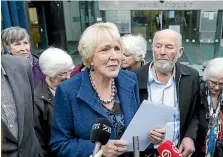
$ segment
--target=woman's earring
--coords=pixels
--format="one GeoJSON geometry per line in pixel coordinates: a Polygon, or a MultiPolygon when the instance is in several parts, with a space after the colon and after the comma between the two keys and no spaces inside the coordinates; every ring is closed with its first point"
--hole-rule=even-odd
{"type": "Polygon", "coordinates": [[[92,64],[91,69],[92,73],[94,70],[94,66],[92,64]]]}

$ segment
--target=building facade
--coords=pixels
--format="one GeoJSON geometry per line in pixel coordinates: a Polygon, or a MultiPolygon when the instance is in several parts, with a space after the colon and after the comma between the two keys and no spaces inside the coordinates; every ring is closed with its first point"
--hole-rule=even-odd
{"type": "Polygon", "coordinates": [[[60,47],[68,51],[74,59],[75,65],[81,61],[77,51],[78,42],[83,31],[89,26],[97,22],[112,22],[117,25],[121,35],[128,34],[141,34],[148,40],[148,52],[146,57],[147,61],[152,59],[151,45],[154,34],[157,30],[166,29],[173,29],[181,33],[183,38],[183,45],[185,48],[185,52],[181,59],[181,62],[185,62],[185,64],[200,65],[205,61],[219,56],[223,56],[222,22],[223,14],[223,1],[203,1],[199,0],[195,1],[187,0],[172,1],[166,0],[134,1],[116,1],[47,1],[31,1],[23,2],[27,8],[28,11],[29,27],[34,41],[34,45],[40,52],[49,46],[53,46],[60,47]]]}

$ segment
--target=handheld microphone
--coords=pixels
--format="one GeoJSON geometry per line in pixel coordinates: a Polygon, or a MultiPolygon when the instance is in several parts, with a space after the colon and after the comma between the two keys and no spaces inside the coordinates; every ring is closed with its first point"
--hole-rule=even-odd
{"type": "Polygon", "coordinates": [[[168,140],[168,141],[165,142],[159,145],[157,149],[160,156],[161,157],[183,157],[179,152],[177,148],[172,142],[168,140]]]}
{"type": "Polygon", "coordinates": [[[133,147],[134,157],[140,157],[139,146],[139,137],[137,136],[133,136],[133,147]]]}
{"type": "Polygon", "coordinates": [[[95,142],[95,145],[93,153],[93,157],[98,153],[101,148],[101,146],[106,144],[108,141],[110,137],[111,133],[111,128],[112,124],[111,123],[108,119],[104,118],[99,118],[94,124],[92,127],[90,139],[94,144],[95,142]]]}

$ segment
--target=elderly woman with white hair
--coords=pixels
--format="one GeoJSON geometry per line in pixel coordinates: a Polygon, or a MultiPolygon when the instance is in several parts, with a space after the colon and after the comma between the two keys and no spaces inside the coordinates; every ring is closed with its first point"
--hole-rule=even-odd
{"type": "Polygon", "coordinates": [[[122,66],[124,69],[132,71],[133,70],[143,66],[146,63],[144,59],[146,54],[147,48],[147,44],[146,40],[141,36],[143,35],[135,35],[127,34],[122,37],[122,39],[124,46],[124,51],[122,59],[122,66]]]}
{"type": "Polygon", "coordinates": [[[24,28],[16,27],[11,27],[4,29],[1,33],[1,39],[3,48],[6,49],[8,54],[15,56],[23,56],[28,58],[32,67],[32,73],[34,85],[35,87],[39,82],[40,81],[44,79],[44,77],[40,69],[38,61],[38,58],[32,54],[31,55],[30,48],[30,38],[28,33],[24,28]]]}
{"type": "Polygon", "coordinates": [[[35,87],[34,92],[34,103],[35,101],[34,110],[34,126],[38,140],[39,140],[44,153],[45,157],[51,157],[53,156],[50,150],[48,145],[50,140],[51,128],[51,127],[53,116],[54,101],[55,91],[58,85],[65,80],[70,78],[70,75],[74,66],[72,59],[66,52],[60,49],[56,48],[49,48],[43,52],[40,56],[39,60],[39,64],[42,71],[45,76],[45,79],[39,82],[37,86],[35,87]]]}
{"type": "Polygon", "coordinates": [[[78,49],[81,55],[86,68],[84,71],[77,74],[57,87],[54,110],[54,119],[52,127],[51,141],[52,151],[55,152],[58,157],[88,157],[93,153],[94,145],[90,140],[91,130],[94,123],[100,118],[107,118],[112,123],[112,127],[108,128],[111,132],[110,140],[100,148],[103,150],[103,157],[115,157],[124,155],[127,150],[127,142],[122,139],[120,139],[136,112],[140,104],[139,103],[138,86],[135,74],[131,72],[120,70],[123,48],[121,39],[116,25],[109,23],[97,23],[87,28],[83,33],[79,42],[78,49]]]}
{"type": "Polygon", "coordinates": [[[196,151],[194,155],[195,157],[199,156],[200,157],[222,157],[223,155],[223,100],[223,58],[216,58],[206,63],[206,68],[205,66],[203,77],[203,81],[201,81],[200,91],[201,99],[201,103],[205,108],[206,109],[199,113],[200,125],[198,131],[198,136],[196,146],[197,146],[196,151]]]}

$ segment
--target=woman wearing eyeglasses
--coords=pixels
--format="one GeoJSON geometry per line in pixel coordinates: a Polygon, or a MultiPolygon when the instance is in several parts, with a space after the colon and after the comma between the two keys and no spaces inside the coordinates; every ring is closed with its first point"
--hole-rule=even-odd
{"type": "Polygon", "coordinates": [[[201,81],[200,91],[201,99],[201,105],[203,105],[205,110],[201,111],[198,116],[199,116],[200,120],[200,125],[198,131],[198,137],[196,141],[197,142],[196,146],[197,146],[194,156],[199,157],[223,157],[223,101],[223,58],[215,58],[207,63],[205,68],[204,70],[203,81],[201,81]]]}
{"type": "Polygon", "coordinates": [[[36,133],[38,139],[40,143],[44,153],[45,157],[50,157],[54,156],[50,151],[48,144],[49,144],[51,133],[51,125],[53,117],[55,91],[58,85],[65,80],[70,78],[71,73],[74,66],[72,59],[66,52],[60,49],[56,48],[49,48],[46,50],[40,55],[39,60],[39,64],[42,71],[45,76],[45,79],[39,82],[35,88],[34,91],[34,99],[35,103],[34,108],[34,126],[36,133]]]}

